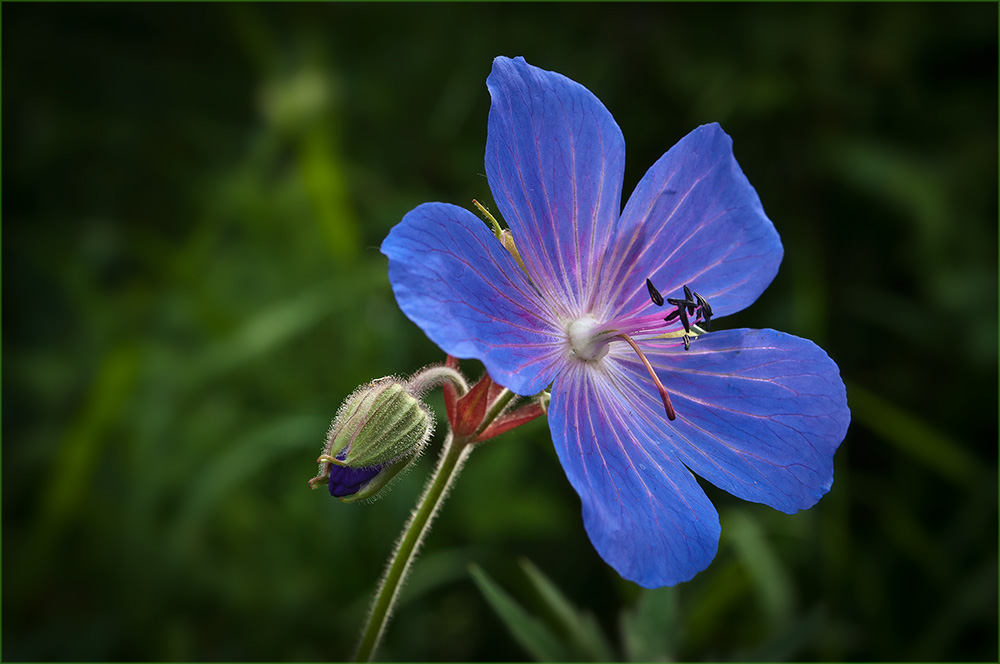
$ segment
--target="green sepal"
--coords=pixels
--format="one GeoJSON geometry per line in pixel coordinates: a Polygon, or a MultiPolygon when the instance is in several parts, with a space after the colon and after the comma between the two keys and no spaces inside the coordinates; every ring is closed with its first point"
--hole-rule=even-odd
{"type": "Polygon", "coordinates": [[[360,387],[344,402],[329,430],[326,454],[336,459],[339,466],[368,467],[391,463],[404,458],[410,459],[423,448],[433,431],[434,421],[427,407],[408,391],[406,384],[393,377],[385,377],[360,387]]]}

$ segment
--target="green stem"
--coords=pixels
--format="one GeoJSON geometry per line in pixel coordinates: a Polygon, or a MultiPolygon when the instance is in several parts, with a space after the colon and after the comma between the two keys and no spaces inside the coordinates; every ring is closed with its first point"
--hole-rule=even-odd
{"type": "Polygon", "coordinates": [[[452,482],[457,476],[473,447],[472,440],[496,418],[515,395],[508,390],[504,390],[492,404],[475,435],[455,439],[450,429],[446,437],[438,464],[403,531],[389,565],[378,587],[354,660],[358,662],[371,661],[391,616],[407,573],[438,510],[445,498],[452,482]]]}
{"type": "Polygon", "coordinates": [[[471,450],[467,440],[456,441],[449,431],[437,467],[404,529],[390,564],[381,581],[354,659],[355,662],[370,661],[380,641],[393,609],[404,580],[437,511],[446,496],[449,487],[471,450]]]}
{"type": "Polygon", "coordinates": [[[506,407],[516,396],[516,394],[505,388],[498,396],[491,405],[482,422],[475,432],[473,437],[477,436],[483,432],[503,411],[506,407]]]}

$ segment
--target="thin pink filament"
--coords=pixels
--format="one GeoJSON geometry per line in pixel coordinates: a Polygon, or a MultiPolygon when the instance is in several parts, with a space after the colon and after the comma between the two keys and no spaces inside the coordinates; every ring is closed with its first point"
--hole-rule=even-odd
{"type": "Polygon", "coordinates": [[[636,343],[625,333],[617,335],[630,345],[636,353],[644,365],[658,390],[664,405],[665,411],[668,419],[672,421],[676,419],[676,415],[667,391],[659,379],[645,356],[636,343]]]}

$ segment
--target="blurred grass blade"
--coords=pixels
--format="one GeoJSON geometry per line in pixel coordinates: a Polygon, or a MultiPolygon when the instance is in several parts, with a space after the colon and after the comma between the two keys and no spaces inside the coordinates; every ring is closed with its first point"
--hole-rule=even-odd
{"type": "Polygon", "coordinates": [[[231,335],[207,347],[190,364],[186,375],[188,389],[192,389],[229,371],[250,363],[284,345],[317,325],[341,304],[333,294],[337,289],[334,283],[325,281],[292,297],[275,303],[247,318],[231,335]]]}
{"type": "MultiPolygon", "coordinates": [[[[181,546],[191,545],[220,504],[240,486],[251,482],[255,476],[286,456],[301,456],[307,463],[316,447],[317,430],[321,432],[327,421],[314,416],[292,415],[275,419],[271,422],[254,428],[231,444],[225,451],[208,460],[191,479],[183,498],[171,538],[174,543],[181,546]]],[[[312,469],[310,464],[304,463],[304,475],[312,469]]],[[[297,488],[305,491],[305,480],[297,488]]]]}
{"type": "MultiPolygon", "coordinates": [[[[738,562],[730,558],[713,561],[710,575],[699,585],[697,593],[688,595],[682,613],[678,610],[677,616],[683,616],[683,629],[677,632],[677,638],[683,637],[683,645],[700,651],[713,646],[713,640],[717,638],[719,624],[725,624],[728,615],[737,607],[745,606],[749,603],[751,590],[746,572],[738,562]]],[[[747,616],[748,620],[756,616],[747,616]]]]}
{"type": "Polygon", "coordinates": [[[826,612],[821,606],[815,608],[783,625],[769,638],[756,648],[735,653],[734,661],[780,662],[785,661],[793,661],[796,655],[816,639],[826,624],[826,612]]]}
{"type": "Polygon", "coordinates": [[[853,382],[846,381],[853,419],[867,427],[948,480],[964,486],[979,480],[982,474],[980,468],[985,466],[967,452],[959,442],[915,416],[891,404],[880,396],[853,382]]]}
{"type": "Polygon", "coordinates": [[[633,609],[621,612],[621,623],[623,646],[627,660],[635,662],[664,661],[671,661],[676,659],[681,643],[682,626],[679,605],[679,589],[672,587],[665,587],[656,589],[642,591],[633,609]]]}
{"type": "Polygon", "coordinates": [[[523,558],[518,561],[520,566],[543,602],[558,623],[561,629],[566,635],[575,657],[587,661],[606,662],[614,659],[613,653],[597,622],[590,613],[582,613],[576,609],[547,577],[527,559],[523,558]]]}
{"type": "Polygon", "coordinates": [[[794,603],[794,593],[792,584],[767,538],[762,534],[758,525],[744,510],[732,510],[727,512],[723,520],[723,530],[747,571],[769,621],[773,628],[786,623],[791,615],[794,603]]]}
{"type": "Polygon", "coordinates": [[[317,123],[301,138],[300,155],[303,182],[314,206],[317,219],[328,241],[331,253],[339,265],[356,263],[361,242],[358,222],[349,201],[348,188],[339,157],[334,146],[336,142],[334,129],[328,118],[334,116],[327,114],[327,124],[317,123]]]}
{"type": "Polygon", "coordinates": [[[113,439],[109,433],[121,416],[124,407],[133,394],[143,354],[136,343],[114,347],[104,360],[89,390],[87,399],[56,454],[59,461],[53,471],[52,481],[38,484],[42,494],[41,517],[38,522],[40,530],[40,548],[47,548],[48,538],[73,516],[76,510],[85,509],[87,493],[100,457],[113,439]]]}
{"type": "Polygon", "coordinates": [[[538,620],[530,615],[491,579],[482,569],[475,565],[471,565],[468,570],[482,594],[510,631],[512,635],[537,661],[550,662],[569,661],[565,650],[549,630],[538,620]]]}
{"type": "Polygon", "coordinates": [[[997,604],[997,559],[993,558],[977,568],[971,570],[941,606],[933,613],[928,614],[925,628],[920,638],[916,639],[909,656],[914,660],[927,658],[929,654],[955,652],[964,635],[968,633],[979,618],[992,614],[995,620],[997,604]]]}

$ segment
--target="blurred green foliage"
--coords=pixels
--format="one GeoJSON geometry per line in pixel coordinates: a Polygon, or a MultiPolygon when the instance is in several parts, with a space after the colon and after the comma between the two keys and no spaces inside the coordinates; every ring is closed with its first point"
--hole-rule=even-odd
{"type": "Polygon", "coordinates": [[[708,570],[679,588],[645,592],[617,577],[592,550],[542,421],[510,434],[474,453],[426,544],[380,654],[384,660],[520,660],[528,656],[471,580],[467,567],[520,601],[559,588],[559,616],[593,616],[614,653],[640,659],[997,660],[997,4],[237,4],[5,4],[3,10],[3,656],[5,660],[337,660],[349,657],[376,579],[431,464],[426,457],[387,497],[371,505],[346,505],[306,488],[330,418],[357,383],[443,359],[439,351],[396,309],[377,247],[391,226],[421,201],[491,201],[482,163],[489,101],[484,82],[495,54],[518,55],[584,83],[612,110],[629,143],[625,192],[663,151],[700,123],[721,121],[786,246],[783,270],[758,304],[724,322],[728,326],[772,327],[815,339],[840,363],[855,418],[837,458],[834,490],[813,509],[790,517],[707,488],[723,518],[719,557],[708,570]],[[518,567],[521,556],[534,562],[535,577],[518,567]]]}

